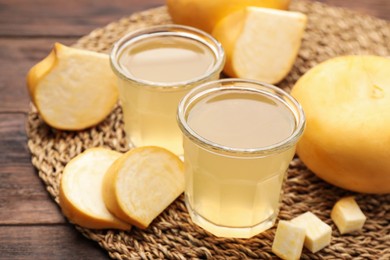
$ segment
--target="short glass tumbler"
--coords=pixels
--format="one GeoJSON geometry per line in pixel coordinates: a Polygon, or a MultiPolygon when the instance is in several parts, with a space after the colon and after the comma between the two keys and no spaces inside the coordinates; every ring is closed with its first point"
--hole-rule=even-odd
{"type": "Polygon", "coordinates": [[[113,70],[118,77],[118,84],[124,119],[125,131],[131,145],[135,146],[154,145],[163,147],[179,155],[182,155],[182,141],[181,132],[176,122],[176,112],[179,101],[193,87],[208,81],[218,79],[223,68],[225,60],[225,54],[221,44],[208,34],[195,28],[178,25],[161,25],[138,30],[125,36],[115,43],[111,52],[110,59],[113,70]]]}
{"type": "Polygon", "coordinates": [[[184,156],[186,181],[185,194],[185,201],[193,222],[217,236],[226,237],[249,238],[273,226],[279,211],[283,182],[290,162],[294,156],[296,144],[305,129],[305,116],[300,104],[289,94],[277,87],[256,81],[237,79],[223,79],[203,84],[195,88],[186,95],[179,104],[177,117],[178,123],[183,133],[184,156]]]}

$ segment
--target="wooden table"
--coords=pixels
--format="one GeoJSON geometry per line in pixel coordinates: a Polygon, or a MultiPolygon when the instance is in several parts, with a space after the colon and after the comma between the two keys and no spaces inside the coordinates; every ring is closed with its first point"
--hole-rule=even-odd
{"type": "MultiPolygon", "coordinates": [[[[30,100],[28,96],[25,81],[25,77],[29,68],[48,54],[54,42],[58,41],[69,45],[95,28],[104,26],[109,23],[135,12],[159,6],[164,4],[165,0],[112,0],[108,1],[94,0],[0,0],[0,187],[0,259],[105,259],[109,256],[95,243],[83,237],[66,220],[62,215],[58,207],[49,196],[30,161],[25,130],[26,116],[28,112],[30,100]]],[[[361,13],[376,16],[390,21],[390,0],[318,0],[322,2],[349,8],[361,13]]]]}

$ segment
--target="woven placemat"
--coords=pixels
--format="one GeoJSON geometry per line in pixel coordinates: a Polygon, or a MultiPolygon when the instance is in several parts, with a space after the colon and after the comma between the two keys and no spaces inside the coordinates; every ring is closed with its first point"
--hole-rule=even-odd
{"type": "MultiPolygon", "coordinates": [[[[217,238],[193,224],[190,219],[181,196],[153,222],[149,228],[145,230],[134,228],[130,231],[104,230],[93,230],[75,226],[86,237],[95,241],[106,250],[111,257],[117,259],[252,259],[268,259],[276,257],[271,251],[275,227],[250,239],[217,238]]],[[[301,259],[390,259],[390,195],[373,195],[355,194],[358,202],[368,219],[362,231],[354,234],[340,235],[330,218],[330,211],[335,202],[341,197],[352,193],[330,185],[315,176],[299,159],[295,158],[290,165],[287,181],[284,186],[284,194],[279,219],[288,220],[309,210],[330,225],[333,229],[331,245],[313,255],[305,248],[301,259]]],[[[353,12],[316,3],[303,1],[293,1],[290,9],[299,11],[308,15],[308,24],[299,55],[290,74],[279,86],[288,91],[303,73],[318,63],[332,57],[345,54],[374,54],[384,56],[390,56],[390,23],[372,17],[359,15],[353,12]]],[[[32,155],[32,162],[55,202],[58,203],[58,187],[63,168],[70,159],[90,147],[102,146],[124,152],[128,149],[123,128],[122,113],[120,105],[100,124],[84,131],[72,132],[55,130],[47,126],[38,115],[35,108],[31,106],[27,124],[28,146],[32,155]]],[[[114,42],[128,32],[138,28],[152,25],[171,23],[165,7],[161,7],[132,15],[95,30],[78,41],[74,46],[101,52],[108,52],[114,42]]]]}

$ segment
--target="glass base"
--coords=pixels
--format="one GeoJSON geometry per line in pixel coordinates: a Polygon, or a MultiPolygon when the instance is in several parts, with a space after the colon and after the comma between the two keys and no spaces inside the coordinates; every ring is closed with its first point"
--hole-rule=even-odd
{"type": "Polygon", "coordinates": [[[211,222],[195,212],[186,200],[186,205],[189,212],[191,218],[194,223],[216,236],[220,237],[231,238],[250,238],[262,232],[271,228],[275,223],[277,215],[277,211],[275,213],[265,220],[256,225],[247,227],[235,227],[221,226],[211,222]]]}

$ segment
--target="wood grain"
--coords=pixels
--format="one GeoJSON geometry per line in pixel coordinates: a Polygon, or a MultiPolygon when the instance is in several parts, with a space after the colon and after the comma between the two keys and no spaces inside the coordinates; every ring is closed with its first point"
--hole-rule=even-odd
{"type": "MultiPolygon", "coordinates": [[[[54,1],[46,0],[0,0],[0,162],[0,259],[105,259],[109,256],[95,243],[86,239],[70,225],[62,215],[59,208],[50,198],[30,161],[30,155],[27,148],[27,138],[25,132],[25,124],[30,100],[27,93],[25,78],[28,69],[48,54],[54,42],[58,41],[69,45],[73,43],[80,37],[99,27],[103,26],[135,12],[163,5],[166,0],[58,0],[54,1]]],[[[317,0],[321,2],[351,9],[363,14],[368,14],[390,21],[390,0],[317,0]]]]}
{"type": "Polygon", "coordinates": [[[0,36],[15,37],[54,37],[58,38],[81,37],[96,28],[102,26],[138,11],[163,5],[165,0],[133,0],[129,1],[121,0],[112,0],[108,1],[96,0],[70,0],[66,1],[30,0],[2,0],[0,3],[0,36]]]}
{"type": "Polygon", "coordinates": [[[381,19],[390,20],[390,0],[317,0],[317,1],[333,6],[341,7],[350,9],[362,14],[370,15],[381,19]]]}
{"type": "Polygon", "coordinates": [[[25,115],[18,113],[5,113],[0,115],[0,145],[1,149],[0,166],[0,225],[35,224],[67,223],[60,212],[58,206],[52,202],[41,181],[37,176],[37,172],[31,165],[31,158],[27,146],[27,138],[25,132],[25,115]]]}
{"type": "Polygon", "coordinates": [[[63,225],[40,225],[38,226],[30,225],[11,226],[2,226],[0,234],[0,259],[62,259],[67,260],[72,259],[108,259],[108,254],[99,247],[95,242],[88,240],[72,227],[63,225]]]}

